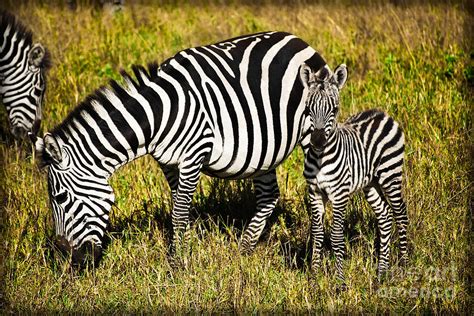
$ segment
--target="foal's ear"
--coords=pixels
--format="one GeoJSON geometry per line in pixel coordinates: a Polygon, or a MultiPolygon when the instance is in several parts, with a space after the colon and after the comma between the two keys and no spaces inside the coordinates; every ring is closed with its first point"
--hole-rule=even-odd
{"type": "Polygon", "coordinates": [[[343,87],[347,79],[348,74],[347,70],[347,66],[344,64],[339,64],[341,65],[337,66],[334,72],[334,78],[336,82],[338,88],[340,91],[343,87]]]}
{"type": "Polygon", "coordinates": [[[35,148],[35,153],[38,160],[39,167],[41,168],[48,165],[52,164],[54,162],[59,164],[62,160],[62,156],[61,149],[57,141],[52,134],[48,133],[45,134],[44,138],[37,137],[32,132],[28,133],[28,134],[35,148]]]}
{"type": "Polygon", "coordinates": [[[307,88],[314,82],[314,73],[312,69],[305,63],[304,63],[300,66],[299,75],[300,79],[304,87],[307,88]]]}

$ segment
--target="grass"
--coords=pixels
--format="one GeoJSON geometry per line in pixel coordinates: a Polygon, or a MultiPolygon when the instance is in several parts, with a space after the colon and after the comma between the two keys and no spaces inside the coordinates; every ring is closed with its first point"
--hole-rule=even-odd
{"type": "MultiPolygon", "coordinates": [[[[375,5],[316,4],[312,5],[189,5],[170,2],[159,6],[134,5],[115,15],[81,4],[75,13],[64,7],[35,4],[12,6],[12,11],[34,31],[35,37],[51,49],[54,65],[50,72],[42,126],[44,132],[58,124],[75,105],[110,78],[119,79],[119,68],[130,70],[131,65],[164,60],[183,48],[206,44],[241,34],[265,30],[285,30],[298,35],[319,51],[332,68],[343,61],[349,68],[349,81],[342,93],[342,118],[364,109],[377,107],[385,110],[399,121],[406,134],[405,195],[408,207],[410,259],[407,268],[398,267],[396,243],[392,246],[392,270],[383,285],[376,282],[376,235],[375,215],[358,194],[348,208],[346,230],[347,259],[345,263],[348,291],[336,294],[334,258],[326,246],[323,272],[312,276],[307,269],[309,220],[301,149],[296,150],[277,172],[282,196],[266,232],[253,255],[239,256],[238,245],[244,223],[248,220],[255,203],[249,181],[226,182],[203,177],[195,197],[189,247],[191,252],[183,269],[173,271],[168,265],[167,252],[171,204],[169,189],[158,166],[149,158],[140,159],[119,170],[110,180],[118,198],[111,214],[110,243],[100,266],[76,273],[50,249],[49,242],[54,232],[47,192],[46,173],[36,168],[29,144],[15,144],[5,135],[0,143],[2,208],[0,215],[1,244],[0,267],[0,306],[4,312],[29,312],[33,311],[127,313],[139,311],[272,312],[278,311],[381,312],[390,310],[399,312],[450,311],[460,313],[472,306],[472,277],[473,134],[472,125],[473,111],[474,49],[468,39],[473,31],[473,18],[462,4],[444,4],[396,6],[379,2],[375,5]]],[[[1,124],[6,124],[6,113],[2,108],[0,115],[1,124]]],[[[329,211],[326,223],[328,228],[332,217],[329,211]]]]}

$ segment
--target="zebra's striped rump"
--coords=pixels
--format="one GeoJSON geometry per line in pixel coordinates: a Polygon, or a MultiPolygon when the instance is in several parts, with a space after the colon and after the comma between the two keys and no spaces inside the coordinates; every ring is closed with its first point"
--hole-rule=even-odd
{"type": "Polygon", "coordinates": [[[39,43],[33,44],[32,39],[32,33],[28,30],[11,14],[5,11],[0,11],[0,96],[6,108],[9,120],[10,129],[13,135],[19,139],[25,137],[28,132],[36,134],[40,127],[42,104],[46,87],[46,72],[50,66],[49,52],[39,43]]]}
{"type": "MultiPolygon", "coordinates": [[[[408,221],[405,204],[402,197],[402,170],[404,151],[404,136],[399,124],[385,113],[378,110],[367,110],[351,117],[343,124],[338,124],[337,119],[339,103],[335,102],[318,102],[308,105],[315,110],[312,114],[314,127],[311,138],[311,144],[306,152],[304,173],[308,186],[312,216],[311,230],[313,249],[311,266],[315,270],[320,269],[323,235],[323,221],[326,201],[331,201],[333,208],[333,223],[331,233],[331,246],[336,255],[336,265],[338,278],[345,284],[342,264],[345,253],[343,233],[345,210],[351,194],[358,190],[363,190],[368,201],[374,209],[377,218],[380,235],[380,254],[378,268],[379,279],[387,271],[389,264],[389,250],[393,215],[398,227],[402,262],[406,259],[406,229],[408,221]]],[[[314,101],[321,90],[313,89],[308,96],[309,103],[314,101]]],[[[341,74],[344,82],[347,75],[341,74]]],[[[335,69],[335,78],[339,70],[335,69]]]]}

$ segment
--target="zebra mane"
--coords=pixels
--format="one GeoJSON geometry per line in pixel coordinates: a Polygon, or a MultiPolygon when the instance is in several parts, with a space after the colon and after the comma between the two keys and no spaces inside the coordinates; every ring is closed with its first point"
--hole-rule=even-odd
{"type": "MultiPolygon", "coordinates": [[[[25,44],[31,47],[33,44],[33,33],[17,19],[14,15],[7,11],[0,9],[0,34],[4,34],[8,27],[10,26],[11,30],[16,33],[19,38],[24,40],[25,44]]],[[[48,49],[44,48],[45,52],[45,56],[43,58],[41,62],[40,67],[44,69],[49,69],[51,66],[51,57],[50,53],[48,49]]]]}
{"type": "Polygon", "coordinates": [[[153,62],[154,63],[149,63],[147,68],[139,65],[132,65],[132,71],[134,74],[134,78],[124,70],[120,70],[120,73],[123,79],[124,83],[118,83],[116,80],[110,79],[108,85],[103,85],[90,94],[71,111],[64,120],[51,131],[54,134],[61,134],[64,129],[79,115],[84,111],[93,110],[97,103],[102,104],[106,102],[110,102],[108,95],[112,94],[122,99],[124,95],[130,91],[137,90],[144,86],[147,81],[152,81],[158,77],[158,71],[159,67],[157,63],[153,62]]]}

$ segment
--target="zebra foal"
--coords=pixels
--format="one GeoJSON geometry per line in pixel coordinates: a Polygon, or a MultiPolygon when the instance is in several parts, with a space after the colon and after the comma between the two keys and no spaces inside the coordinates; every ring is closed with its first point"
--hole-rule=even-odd
{"type": "Polygon", "coordinates": [[[13,15],[0,9],[0,95],[2,102],[6,108],[11,132],[15,138],[20,139],[25,137],[29,131],[36,134],[39,129],[42,116],[42,104],[46,88],[46,73],[50,66],[49,52],[39,43],[33,44],[32,37],[32,33],[13,15]]]}
{"type": "Polygon", "coordinates": [[[305,159],[304,175],[307,181],[312,215],[311,223],[312,249],[311,267],[315,272],[320,268],[323,237],[323,219],[327,200],[331,201],[333,208],[333,223],[331,233],[331,245],[336,257],[337,276],[344,286],[343,259],[345,253],[343,236],[344,214],[351,194],[358,190],[362,189],[366,198],[374,210],[377,218],[380,235],[380,252],[378,264],[378,274],[379,280],[387,270],[389,265],[389,246],[391,237],[392,219],[392,208],[399,233],[401,258],[405,262],[407,251],[406,227],[408,222],[406,206],[402,197],[402,168],[404,156],[404,136],[399,124],[384,112],[377,110],[364,111],[353,116],[342,124],[337,122],[339,110],[339,98],[328,98],[327,94],[337,93],[344,85],[347,78],[347,70],[345,65],[341,65],[334,71],[334,75],[326,72],[316,77],[303,67],[300,74],[304,85],[309,89],[307,103],[313,128],[311,133],[310,142],[305,159]]]}

